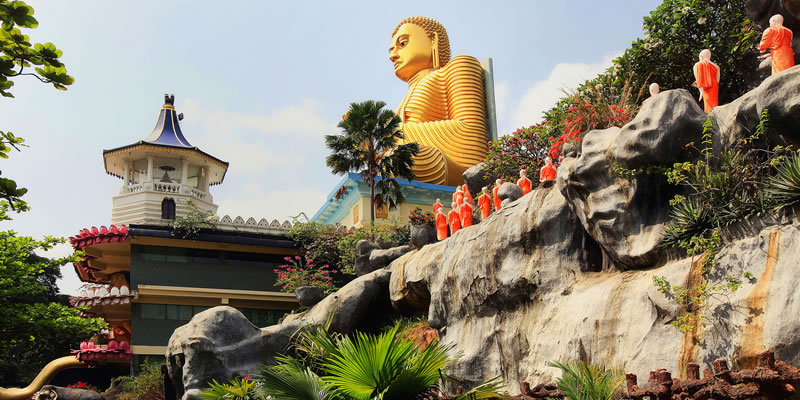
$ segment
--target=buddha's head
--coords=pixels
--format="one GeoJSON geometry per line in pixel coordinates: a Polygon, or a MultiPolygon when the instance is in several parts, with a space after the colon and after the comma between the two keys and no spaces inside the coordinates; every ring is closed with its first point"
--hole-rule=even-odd
{"type": "Polygon", "coordinates": [[[443,26],[435,20],[425,17],[410,17],[401,21],[393,32],[389,49],[391,62],[393,63],[396,76],[404,81],[408,81],[417,73],[426,69],[437,69],[446,64],[450,58],[450,49],[448,36],[443,26]]]}
{"type": "Polygon", "coordinates": [[[777,15],[772,16],[769,20],[770,27],[783,26],[784,21],[784,17],[780,14],[775,14],[777,15]]]}
{"type": "Polygon", "coordinates": [[[704,61],[710,61],[712,55],[710,49],[703,49],[699,54],[699,60],[704,61]]]}

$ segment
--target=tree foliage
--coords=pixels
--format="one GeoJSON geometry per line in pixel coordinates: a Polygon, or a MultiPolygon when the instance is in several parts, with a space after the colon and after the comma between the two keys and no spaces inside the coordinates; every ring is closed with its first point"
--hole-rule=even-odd
{"type": "MultiPolygon", "coordinates": [[[[79,260],[79,255],[50,259],[36,255],[36,251],[47,251],[66,239],[48,236],[40,240],[19,235],[11,230],[0,232],[0,383],[4,386],[27,385],[45,364],[55,358],[64,356],[83,339],[107,326],[101,319],[89,319],[80,317],[80,310],[70,307],[65,296],[58,294],[56,280],[61,277],[60,267],[79,260]]],[[[75,81],[66,72],[65,66],[58,60],[62,53],[52,43],[32,44],[19,28],[36,28],[39,24],[33,16],[33,9],[22,1],[0,0],[0,94],[5,97],[13,97],[10,90],[14,83],[11,79],[21,76],[33,76],[62,90],[75,81]]],[[[10,211],[22,212],[30,209],[21,198],[27,191],[10,178],[0,178],[0,222],[10,220],[10,211]]],[[[19,150],[24,144],[24,140],[10,132],[0,132],[0,158],[7,159],[12,149],[19,150]]]]}
{"type": "Polygon", "coordinates": [[[33,8],[22,1],[0,0],[0,95],[7,97],[14,97],[10,90],[14,83],[13,78],[21,76],[32,76],[43,82],[52,84],[56,88],[60,90],[66,90],[66,86],[73,84],[74,78],[67,74],[66,68],[59,59],[63,53],[52,43],[38,43],[32,44],[29,37],[21,32],[20,28],[34,29],[38,26],[38,22],[33,16],[34,12],[33,8]]]}
{"type": "Polygon", "coordinates": [[[384,109],[385,102],[369,100],[359,103],[352,103],[350,109],[338,126],[343,131],[338,135],[325,135],[326,145],[333,152],[325,159],[334,174],[345,174],[349,172],[359,172],[370,188],[371,212],[371,222],[375,219],[374,215],[376,201],[375,188],[380,189],[379,201],[388,205],[389,209],[393,209],[404,200],[399,185],[393,178],[395,177],[410,180],[414,178],[412,169],[413,161],[412,157],[418,154],[419,145],[415,143],[397,145],[398,141],[404,138],[400,128],[401,120],[392,110],[384,109]]]}

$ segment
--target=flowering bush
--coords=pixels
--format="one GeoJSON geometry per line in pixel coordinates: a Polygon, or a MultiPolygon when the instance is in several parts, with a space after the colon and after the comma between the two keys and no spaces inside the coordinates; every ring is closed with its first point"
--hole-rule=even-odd
{"type": "Polygon", "coordinates": [[[572,103],[565,114],[561,135],[555,138],[551,136],[548,140],[552,143],[547,155],[555,162],[559,161],[563,156],[564,145],[571,142],[581,142],[586,133],[594,129],[603,129],[615,126],[621,126],[630,121],[630,119],[639,109],[637,102],[628,101],[631,96],[631,91],[628,85],[623,86],[620,98],[608,97],[590,81],[585,84],[584,93],[588,90],[594,93],[594,99],[591,103],[586,94],[576,94],[570,99],[572,103]]]}
{"type": "MultiPolygon", "coordinates": [[[[536,125],[518,129],[510,135],[501,136],[497,141],[489,143],[489,149],[486,160],[487,168],[487,176],[495,176],[506,181],[515,181],[521,169],[527,169],[532,173],[538,173],[537,169],[541,167],[542,162],[552,144],[547,139],[552,136],[551,122],[544,122],[536,125]]],[[[534,185],[538,184],[538,180],[532,179],[534,185]]]]}
{"type": "Polygon", "coordinates": [[[277,274],[276,284],[281,287],[281,290],[288,293],[293,293],[298,287],[307,286],[314,286],[323,288],[326,293],[334,292],[333,279],[330,274],[337,272],[326,264],[319,267],[315,266],[313,259],[308,259],[298,256],[283,258],[287,263],[280,266],[273,271],[277,274]]]}
{"type": "Polygon", "coordinates": [[[78,382],[66,386],[66,388],[69,388],[87,390],[97,392],[99,392],[98,388],[95,386],[89,384],[82,381],[78,381],[78,382]]]}
{"type": "Polygon", "coordinates": [[[423,213],[421,208],[417,207],[411,210],[408,216],[410,222],[412,226],[416,226],[428,224],[434,224],[434,217],[432,212],[427,212],[423,213]]]}

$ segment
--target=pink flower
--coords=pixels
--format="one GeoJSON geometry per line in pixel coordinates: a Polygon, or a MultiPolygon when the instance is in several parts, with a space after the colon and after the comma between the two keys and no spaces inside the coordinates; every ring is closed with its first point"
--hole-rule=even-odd
{"type": "Polygon", "coordinates": [[[295,260],[299,260],[302,258],[299,256],[295,256],[295,258],[294,256],[295,260]]]}

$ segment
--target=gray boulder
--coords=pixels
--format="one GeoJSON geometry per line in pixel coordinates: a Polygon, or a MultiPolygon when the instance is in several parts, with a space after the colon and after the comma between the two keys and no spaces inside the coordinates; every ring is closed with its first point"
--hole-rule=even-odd
{"type": "Polygon", "coordinates": [[[523,196],[523,192],[520,187],[513,183],[505,182],[500,187],[498,191],[498,197],[501,201],[501,206],[505,207],[512,202],[517,200],[523,196]]]}
{"type": "MultiPolygon", "coordinates": [[[[369,272],[386,267],[390,263],[401,256],[413,250],[413,246],[408,245],[389,248],[390,249],[378,249],[371,252],[369,257],[371,270],[369,272]]],[[[363,274],[360,270],[358,274],[363,274]]]]}
{"type": "Polygon", "coordinates": [[[498,176],[490,175],[487,178],[486,163],[482,162],[469,168],[462,174],[464,182],[467,186],[469,191],[474,194],[476,193],[480,193],[483,187],[493,185],[498,176]]]}
{"type": "Polygon", "coordinates": [[[183,399],[199,399],[198,394],[206,388],[211,380],[226,381],[235,376],[253,375],[259,371],[262,364],[284,348],[288,342],[288,336],[294,333],[292,329],[279,329],[271,335],[271,340],[264,340],[264,332],[250,323],[237,309],[226,306],[218,306],[197,314],[187,324],[176,329],[170,338],[166,355],[168,371],[177,395],[183,399]]]}
{"type": "Polygon", "coordinates": [[[40,390],[33,395],[32,399],[37,400],[104,400],[104,397],[100,393],[88,390],[80,389],[68,388],[50,385],[44,385],[40,390]]]}
{"type": "Polygon", "coordinates": [[[427,244],[431,243],[435,243],[437,240],[437,236],[436,227],[432,224],[423,224],[421,225],[417,225],[411,226],[410,232],[411,234],[411,243],[414,247],[419,248],[427,244]]]}
{"type": "Polygon", "coordinates": [[[311,286],[302,286],[295,289],[295,295],[300,305],[305,307],[309,307],[315,305],[325,297],[323,289],[321,287],[311,286]]]}
{"type": "Polygon", "coordinates": [[[370,255],[372,251],[381,248],[378,244],[364,239],[357,241],[356,248],[356,255],[354,265],[354,269],[359,276],[375,270],[371,267],[370,260],[370,255]]]}

